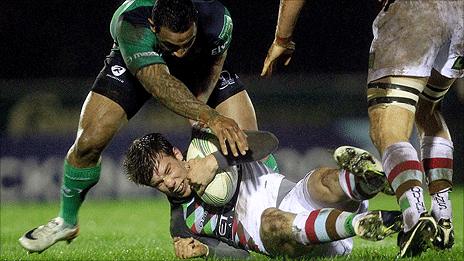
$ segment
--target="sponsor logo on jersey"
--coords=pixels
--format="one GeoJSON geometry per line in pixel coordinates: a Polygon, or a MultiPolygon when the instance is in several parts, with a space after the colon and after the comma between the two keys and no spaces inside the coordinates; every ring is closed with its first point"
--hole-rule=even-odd
{"type": "Polygon", "coordinates": [[[126,70],[124,67],[117,65],[115,65],[111,67],[111,70],[114,76],[119,76],[123,74],[126,70]]]}
{"type": "Polygon", "coordinates": [[[231,17],[225,13],[224,18],[224,24],[220,34],[219,35],[219,40],[214,43],[218,46],[212,49],[211,54],[213,55],[217,55],[223,53],[225,49],[229,46],[232,38],[233,23],[231,17]]]}
{"type": "Polygon", "coordinates": [[[224,43],[225,44],[221,44],[219,45],[211,51],[211,55],[217,55],[223,52],[226,48],[226,44],[224,43]]]}
{"type": "Polygon", "coordinates": [[[221,87],[220,85],[219,90],[222,90],[233,84],[235,84],[235,80],[228,71],[225,70],[221,72],[220,77],[220,81],[221,87]]]}
{"type": "Polygon", "coordinates": [[[137,59],[143,57],[155,56],[159,56],[161,55],[157,52],[153,51],[149,51],[147,52],[143,52],[137,53],[127,58],[127,62],[130,63],[135,59],[137,59]]]}

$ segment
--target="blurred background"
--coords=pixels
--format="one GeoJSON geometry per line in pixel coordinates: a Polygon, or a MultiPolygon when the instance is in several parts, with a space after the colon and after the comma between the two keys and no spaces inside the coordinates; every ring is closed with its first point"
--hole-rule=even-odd
{"type": "MultiPolygon", "coordinates": [[[[273,39],[279,0],[238,1],[221,0],[230,10],[234,23],[233,41],[227,60],[245,83],[254,104],[260,128],[274,132],[281,141],[276,156],[282,173],[295,181],[316,166],[335,166],[330,154],[336,147],[347,144],[362,147],[378,155],[370,140],[368,133],[367,104],[365,95],[368,52],[372,38],[371,25],[381,6],[374,0],[344,1],[329,2],[321,0],[308,1],[297,25],[294,39],[297,48],[289,66],[278,71],[271,79],[259,77],[266,52],[273,39]]],[[[47,201],[58,200],[63,160],[74,140],[81,106],[112,45],[109,29],[112,14],[122,1],[71,1],[57,0],[41,1],[2,1],[0,11],[0,48],[1,52],[0,87],[0,145],[1,201],[47,201]]],[[[155,194],[153,190],[138,187],[128,182],[122,172],[121,163],[125,150],[133,139],[149,132],[162,132],[182,148],[186,148],[190,133],[188,121],[166,110],[153,98],[119,133],[104,152],[103,171],[100,182],[88,195],[94,198],[114,198],[143,197],[155,194]]],[[[463,159],[464,133],[463,105],[464,101],[464,85],[461,81],[456,83],[445,99],[443,110],[453,136],[455,148],[455,182],[462,184],[464,169],[463,159]]],[[[417,138],[413,134],[412,143],[418,148],[417,138]]]]}

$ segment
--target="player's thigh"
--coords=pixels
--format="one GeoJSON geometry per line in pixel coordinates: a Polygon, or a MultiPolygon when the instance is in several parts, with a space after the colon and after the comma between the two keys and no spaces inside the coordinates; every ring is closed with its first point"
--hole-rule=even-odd
{"type": "Polygon", "coordinates": [[[236,74],[228,70],[223,70],[217,83],[207,102],[208,105],[215,109],[224,116],[234,119],[242,129],[253,130],[257,130],[257,122],[254,108],[250,98],[247,93],[244,85],[236,74]]]}
{"type": "Polygon", "coordinates": [[[217,106],[216,110],[223,115],[231,118],[235,120],[241,129],[252,130],[258,130],[257,122],[254,108],[248,95],[246,91],[244,90],[232,96],[217,106]]]}
{"type": "Polygon", "coordinates": [[[91,89],[92,92],[97,93],[107,98],[120,106],[125,113],[129,121],[140,109],[148,99],[152,98],[152,94],[148,93],[135,76],[131,74],[127,68],[119,51],[112,51],[109,56],[105,59],[104,67],[100,72],[91,89]]]}
{"type": "Polygon", "coordinates": [[[122,125],[136,113],[151,96],[144,89],[141,85],[127,69],[119,52],[113,52],[105,59],[105,65],[97,77],[84,103],[81,114],[78,133],[75,146],[77,150],[84,154],[89,150],[101,150],[105,147],[122,125]]]}
{"type": "Polygon", "coordinates": [[[414,116],[420,93],[423,91],[427,81],[427,77],[395,76],[388,76],[369,83],[367,92],[368,104],[368,110],[370,122],[370,135],[378,149],[382,151],[387,147],[394,143],[402,141],[408,141],[411,133],[414,122],[414,116]]]}

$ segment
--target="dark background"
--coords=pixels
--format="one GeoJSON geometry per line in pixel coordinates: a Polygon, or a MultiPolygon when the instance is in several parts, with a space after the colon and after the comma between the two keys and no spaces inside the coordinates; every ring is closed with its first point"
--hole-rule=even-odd
{"type": "MultiPolygon", "coordinates": [[[[367,105],[365,93],[369,47],[372,39],[371,25],[381,7],[377,0],[342,1],[308,0],[300,16],[295,32],[296,50],[289,67],[280,68],[272,79],[264,79],[259,77],[267,50],[273,41],[278,12],[279,0],[221,0],[230,10],[234,24],[232,45],[228,53],[228,61],[245,83],[255,107],[260,128],[272,131],[280,138],[282,148],[291,148],[303,153],[310,147],[333,147],[345,142],[375,151],[368,137],[367,105]]],[[[94,79],[103,66],[103,61],[112,46],[109,25],[113,13],[123,1],[117,0],[70,1],[60,0],[37,1],[27,0],[0,1],[0,134],[2,155],[22,157],[56,154],[62,157],[73,141],[81,106],[94,79]],[[63,147],[53,148],[41,145],[51,143],[48,138],[63,147]],[[43,150],[24,153],[23,148],[43,150]]],[[[134,137],[154,130],[168,132],[179,131],[178,125],[187,126],[185,122],[155,103],[144,108],[116,138],[121,138],[124,142],[113,141],[114,155],[120,155],[134,137]]],[[[451,90],[445,100],[443,111],[452,134],[455,147],[456,181],[462,183],[464,148],[463,94],[459,95],[457,91],[459,87],[464,91],[462,84],[451,90]]]]}
{"type": "MultiPolygon", "coordinates": [[[[2,1],[0,20],[1,45],[7,45],[2,47],[2,66],[0,78],[87,77],[95,77],[103,65],[103,59],[110,49],[112,42],[109,31],[109,24],[113,13],[122,1],[77,1],[53,0],[43,1],[19,0],[17,1],[2,1]]],[[[372,37],[371,24],[380,7],[376,0],[344,1],[336,1],[310,0],[304,7],[296,30],[294,39],[297,44],[297,50],[290,66],[281,72],[366,72],[369,46],[372,37]]],[[[279,2],[278,0],[256,0],[250,1],[222,0],[231,12],[234,23],[233,43],[229,53],[230,62],[242,73],[259,73],[268,47],[273,39],[279,2]]]]}

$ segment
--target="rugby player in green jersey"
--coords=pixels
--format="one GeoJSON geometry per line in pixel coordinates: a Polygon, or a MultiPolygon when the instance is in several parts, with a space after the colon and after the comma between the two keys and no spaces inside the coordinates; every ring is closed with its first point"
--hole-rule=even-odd
{"type": "Polygon", "coordinates": [[[69,150],[65,159],[60,211],[59,215],[46,224],[31,230],[23,235],[19,240],[21,245],[30,252],[41,252],[58,241],[65,240],[69,242],[79,234],[78,211],[87,193],[99,180],[101,169],[101,153],[121,127],[134,116],[148,99],[154,97],[175,113],[208,126],[219,138],[221,150],[224,154],[231,153],[236,156],[247,153],[248,145],[243,129],[256,130],[257,126],[255,112],[248,95],[237,75],[223,66],[228,48],[231,42],[233,25],[229,12],[222,4],[216,1],[190,0],[126,0],[114,13],[110,26],[110,31],[114,41],[114,45],[92,87],[82,107],[76,140],[69,150]]]}

